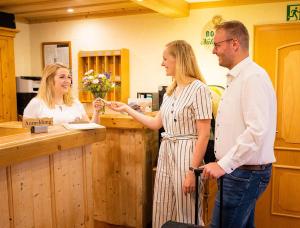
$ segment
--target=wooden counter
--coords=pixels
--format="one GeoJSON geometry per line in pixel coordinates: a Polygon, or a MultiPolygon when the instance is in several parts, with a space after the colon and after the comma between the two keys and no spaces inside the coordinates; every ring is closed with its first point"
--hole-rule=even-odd
{"type": "Polygon", "coordinates": [[[92,165],[92,156],[91,147],[87,145],[105,139],[105,128],[86,131],[69,131],[60,126],[49,127],[49,132],[40,134],[32,134],[27,131],[20,128],[20,123],[14,122],[0,124],[0,214],[0,227],[68,227],[93,227],[93,218],[92,165]]]}
{"type": "MultiPolygon", "coordinates": [[[[152,191],[154,184],[154,177],[155,173],[151,170],[156,166],[156,162],[158,154],[158,132],[148,129],[128,115],[112,114],[105,114],[100,117],[102,125],[107,126],[107,137],[105,141],[93,145],[95,152],[93,158],[94,163],[93,167],[95,196],[95,221],[101,221],[100,225],[95,227],[110,227],[102,223],[133,227],[145,227],[151,221],[152,207],[152,191]]],[[[211,220],[217,188],[216,180],[209,180],[204,183],[204,190],[201,196],[203,216],[203,220],[205,224],[209,224],[211,220]]],[[[157,113],[151,113],[147,115],[153,116],[157,113]]]]}
{"type": "Polygon", "coordinates": [[[152,169],[156,161],[158,150],[158,132],[148,129],[127,115],[115,114],[100,115],[101,123],[107,128],[106,135],[106,140],[93,145],[93,175],[94,197],[95,201],[94,210],[95,227],[109,227],[114,225],[118,225],[124,227],[144,227],[151,222],[152,200],[153,176],[152,169]]]}

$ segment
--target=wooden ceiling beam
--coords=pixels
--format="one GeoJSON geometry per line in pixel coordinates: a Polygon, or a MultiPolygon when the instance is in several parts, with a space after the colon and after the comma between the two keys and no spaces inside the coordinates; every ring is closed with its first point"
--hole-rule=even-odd
{"type": "Polygon", "coordinates": [[[96,6],[94,7],[102,6],[105,8],[107,7],[120,8],[124,7],[124,4],[131,5],[137,5],[128,0],[124,0],[102,1],[95,1],[87,0],[83,2],[81,1],[60,1],[60,3],[50,1],[28,4],[16,5],[12,5],[1,7],[0,6],[1,11],[15,13],[15,14],[39,11],[49,11],[53,10],[62,9],[61,10],[69,8],[82,8],[91,7],[96,6]]]}
{"type": "MultiPolygon", "coordinates": [[[[73,15],[59,15],[51,17],[52,16],[44,17],[32,17],[26,21],[30,24],[41,23],[58,21],[79,20],[87,19],[102,18],[110,17],[123,16],[141,14],[153,13],[154,12],[150,9],[139,7],[135,8],[120,10],[113,10],[109,11],[97,12],[87,14],[85,13],[81,13],[73,15]]],[[[18,16],[17,19],[18,21],[18,16]]]]}
{"type": "Polygon", "coordinates": [[[224,0],[220,1],[203,2],[191,3],[190,4],[190,9],[203,9],[207,8],[226,7],[242,5],[258,4],[271,3],[282,2],[286,2],[299,1],[297,0],[224,0]]]}
{"type": "Polygon", "coordinates": [[[175,18],[178,17],[185,17],[189,16],[189,4],[184,0],[145,0],[141,1],[135,0],[131,0],[135,3],[147,8],[151,9],[157,12],[166,16],[175,18]]]}
{"type": "Polygon", "coordinates": [[[74,12],[70,14],[66,12],[66,8],[59,8],[61,7],[45,9],[36,10],[38,9],[33,9],[30,11],[24,11],[14,12],[16,16],[21,17],[27,17],[27,18],[40,16],[41,17],[45,16],[56,15],[59,17],[61,17],[65,15],[69,15],[67,17],[81,13],[85,13],[88,14],[96,12],[100,12],[98,13],[104,12],[108,10],[124,10],[138,7],[141,8],[141,6],[136,6],[138,5],[131,3],[133,2],[129,2],[127,3],[121,3],[117,5],[109,5],[111,4],[105,5],[102,4],[98,5],[91,5],[80,7],[72,7],[74,10],[74,12]]]}

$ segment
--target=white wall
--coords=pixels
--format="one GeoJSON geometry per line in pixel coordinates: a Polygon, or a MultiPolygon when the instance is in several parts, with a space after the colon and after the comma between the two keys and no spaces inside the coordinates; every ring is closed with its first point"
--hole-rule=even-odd
{"type": "MultiPolygon", "coordinates": [[[[210,50],[200,45],[202,29],[215,15],[220,15],[226,20],[236,19],[242,21],[248,27],[251,39],[251,45],[253,41],[253,26],[260,24],[284,23],[286,15],[286,7],[287,3],[271,3],[269,4],[247,5],[234,7],[212,8],[200,10],[192,10],[190,16],[186,18],[173,19],[157,14],[149,14],[108,18],[102,18],[90,20],[82,20],[59,22],[36,24],[30,25],[31,65],[31,73],[35,75],[41,73],[41,43],[53,41],[71,41],[72,45],[72,59],[75,88],[77,84],[77,55],[79,50],[95,50],[128,48],[130,51],[130,93],[132,97],[136,97],[136,92],[143,91],[157,91],[158,85],[167,84],[171,81],[165,76],[164,69],[160,66],[162,59],[162,52],[166,43],[176,39],[185,39],[193,46],[199,62],[200,68],[206,79],[209,84],[216,84],[225,85],[225,75],[227,70],[218,66],[218,62],[216,56],[212,55],[210,50]]],[[[16,49],[16,62],[22,66],[17,68],[27,70],[25,66],[30,65],[30,58],[26,58],[16,49]],[[26,64],[19,63],[24,60],[26,64]]],[[[24,42],[16,39],[16,43],[24,42]]],[[[252,44],[250,52],[252,56],[252,44]]]]}

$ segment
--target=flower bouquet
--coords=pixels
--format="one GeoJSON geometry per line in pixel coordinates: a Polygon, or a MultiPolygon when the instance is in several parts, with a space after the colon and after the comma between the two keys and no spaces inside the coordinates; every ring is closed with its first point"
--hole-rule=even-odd
{"type": "Polygon", "coordinates": [[[110,74],[106,72],[105,72],[101,74],[96,73],[94,70],[88,70],[84,75],[82,83],[83,83],[83,89],[86,91],[90,91],[92,94],[94,99],[101,98],[105,98],[106,94],[111,91],[114,86],[114,84],[110,79],[110,74]]]}

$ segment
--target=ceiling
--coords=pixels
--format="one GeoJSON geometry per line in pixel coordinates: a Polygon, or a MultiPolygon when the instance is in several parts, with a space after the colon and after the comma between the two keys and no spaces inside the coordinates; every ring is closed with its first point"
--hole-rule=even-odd
{"type": "Polygon", "coordinates": [[[125,15],[152,13],[158,13],[170,17],[181,17],[188,16],[190,9],[198,9],[212,7],[218,7],[248,4],[254,4],[272,2],[284,2],[284,0],[201,0],[145,0],[65,0],[0,0],[0,11],[15,14],[16,20],[28,23],[36,23],[56,21],[71,20],[102,17],[111,17],[125,15]],[[70,7],[75,11],[71,13],[66,12],[70,7]]]}

